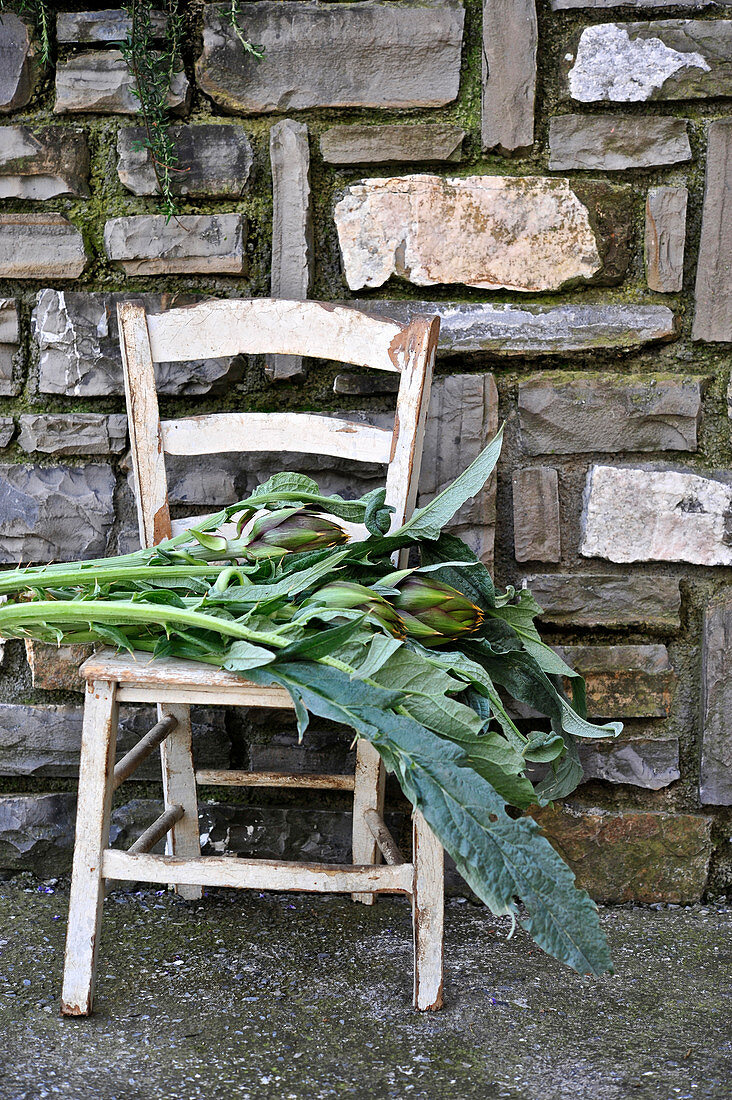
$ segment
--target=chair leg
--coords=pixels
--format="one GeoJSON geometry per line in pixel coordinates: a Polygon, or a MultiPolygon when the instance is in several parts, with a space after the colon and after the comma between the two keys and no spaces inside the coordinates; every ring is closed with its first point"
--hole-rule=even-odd
{"type": "Polygon", "coordinates": [[[444,853],[441,845],[419,811],[415,810],[413,817],[413,853],[414,875],[413,906],[414,964],[414,1007],[422,1011],[439,1009],[442,1004],[443,978],[444,894],[444,853]]]}
{"type": "Polygon", "coordinates": [[[84,712],[79,782],[76,830],[61,1005],[63,1015],[89,1015],[92,1010],[96,961],[101,924],[104,884],[102,876],[102,854],[109,841],[109,822],[113,790],[112,782],[115,756],[118,713],[116,698],[116,684],[100,681],[87,684],[84,712]]]}
{"type": "MultiPolygon", "coordinates": [[[[166,854],[187,857],[196,857],[201,855],[198,815],[197,792],[191,745],[190,706],[181,704],[158,705],[158,718],[171,715],[177,719],[178,725],[161,745],[161,756],[164,800],[166,809],[173,803],[183,807],[184,815],[167,834],[166,854]]],[[[173,888],[185,900],[199,900],[202,896],[202,887],[193,885],[179,885],[173,888]]]]}
{"type": "MultiPolygon", "coordinates": [[[[376,842],[364,816],[367,809],[374,809],[383,816],[385,782],[385,770],[379,754],[367,740],[361,738],[357,740],[352,833],[352,860],[355,865],[374,864],[380,862],[381,858],[376,842]]],[[[352,899],[370,906],[376,901],[376,895],[365,893],[353,893],[352,899]]]]}

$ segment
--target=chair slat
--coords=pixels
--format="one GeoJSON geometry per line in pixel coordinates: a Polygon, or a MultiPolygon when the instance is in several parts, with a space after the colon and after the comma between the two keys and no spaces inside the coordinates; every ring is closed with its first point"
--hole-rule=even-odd
{"type": "Polygon", "coordinates": [[[369,866],[308,863],[290,863],[273,860],[208,856],[190,859],[148,854],[137,854],[108,848],[103,854],[102,873],[104,878],[124,880],[246,888],[260,890],[347,893],[357,890],[378,893],[412,893],[414,870],[412,864],[369,866]]]}
{"type": "Polygon", "coordinates": [[[367,424],[303,413],[221,413],[163,421],[161,426],[164,452],[175,455],[197,455],[228,452],[274,452],[289,451],[307,454],[325,454],[351,460],[387,464],[391,455],[392,432],[367,424]]]}
{"type": "Polygon", "coordinates": [[[209,300],[192,307],[174,309],[147,317],[154,362],[186,361],[243,354],[275,353],[320,358],[388,371],[402,371],[409,357],[405,337],[407,326],[366,315],[352,309],[311,301],[292,301],[276,299],[209,300]]]}

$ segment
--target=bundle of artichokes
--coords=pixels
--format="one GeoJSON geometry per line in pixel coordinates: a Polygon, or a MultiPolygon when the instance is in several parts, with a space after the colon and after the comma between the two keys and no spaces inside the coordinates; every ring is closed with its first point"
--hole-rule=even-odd
{"type": "Polygon", "coordinates": [[[576,739],[618,736],[620,723],[595,726],[585,718],[584,683],[541,639],[533,620],[540,610],[527,590],[497,592],[487,570],[462,541],[441,531],[461,505],[480,490],[496,464],[501,433],[453,484],[394,531],[382,488],[357,501],[323,496],[314,480],[292,473],[275,474],[250,497],[153,548],[121,557],[6,571],[0,575],[0,638],[34,638],[60,644],[98,641],[128,650],[207,662],[261,684],[280,684],[292,694],[301,737],[311,713],[345,724],[374,745],[410,801],[420,809],[470,886],[494,913],[516,916],[542,948],[581,972],[599,974],[612,967],[595,906],[525,810],[570,793],[582,778],[576,739]],[[512,698],[546,717],[527,730],[512,714],[512,698]],[[338,520],[365,525],[363,541],[350,540],[338,520]],[[395,569],[396,556],[409,553],[409,565],[395,569]],[[223,533],[236,521],[235,538],[223,533]]]}

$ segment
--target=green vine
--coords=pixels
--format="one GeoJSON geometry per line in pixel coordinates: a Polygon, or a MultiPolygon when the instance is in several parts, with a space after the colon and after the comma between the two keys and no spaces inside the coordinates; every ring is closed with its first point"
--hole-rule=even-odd
{"type": "MultiPolygon", "coordinates": [[[[174,176],[188,170],[180,167],[177,148],[168,128],[169,105],[168,100],[174,77],[181,67],[184,14],[189,5],[187,0],[157,0],[154,10],[152,0],[132,0],[124,6],[130,20],[130,30],[120,49],[134,80],[132,92],[139,102],[144,135],[136,148],[148,150],[163,210],[168,221],[179,213],[173,185],[174,176]],[[153,11],[162,9],[167,21],[166,33],[162,42],[157,42],[152,19],[153,11]]],[[[45,66],[50,62],[52,49],[51,32],[53,13],[47,0],[14,0],[12,9],[33,19],[40,45],[40,58],[45,66]]],[[[259,61],[265,52],[247,40],[239,27],[243,17],[240,0],[225,0],[227,20],[243,49],[259,61]]],[[[8,10],[11,0],[0,0],[0,12],[8,10]]]]}
{"type": "Polygon", "coordinates": [[[239,22],[243,14],[241,11],[240,0],[228,0],[229,6],[229,10],[228,15],[230,24],[236,37],[244,49],[258,60],[264,59],[264,50],[262,46],[255,45],[247,40],[240,29],[239,22]]]}
{"type": "Polygon", "coordinates": [[[162,49],[155,49],[152,21],[152,6],[149,0],[133,0],[125,7],[130,19],[130,31],[120,49],[136,82],[132,90],[139,102],[145,137],[137,146],[149,152],[153,170],[167,220],[178,213],[172,185],[174,173],[179,173],[177,149],[167,127],[168,99],[173,79],[181,64],[180,53],[183,21],[177,0],[164,0],[163,9],[167,19],[167,27],[162,49]]]}

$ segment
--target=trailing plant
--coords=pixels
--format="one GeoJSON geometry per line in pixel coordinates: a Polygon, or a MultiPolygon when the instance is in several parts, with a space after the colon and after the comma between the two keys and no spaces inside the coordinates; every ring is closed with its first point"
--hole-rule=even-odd
{"type": "MultiPolygon", "coordinates": [[[[137,146],[149,152],[158,190],[167,220],[179,213],[173,183],[175,175],[188,170],[180,167],[177,148],[167,126],[169,95],[174,77],[181,67],[181,50],[183,35],[183,9],[186,5],[178,0],[163,0],[162,7],[167,21],[165,39],[156,44],[152,19],[153,5],[151,0],[131,0],[125,7],[130,19],[130,31],[120,48],[134,79],[133,93],[139,101],[145,137],[137,146]]],[[[263,50],[247,40],[240,27],[242,15],[239,0],[226,0],[225,15],[243,49],[258,60],[263,57],[263,50]]],[[[161,4],[156,1],[156,8],[160,11],[161,4]]]]}
{"type": "Polygon", "coordinates": [[[533,620],[540,610],[528,591],[497,591],[488,572],[462,541],[442,531],[459,507],[478,492],[496,465],[501,433],[452,485],[393,532],[383,487],[356,501],[323,495],[312,479],[292,473],[277,473],[246,499],[153,548],[121,557],[6,571],[0,575],[0,592],[10,598],[0,608],[0,635],[64,643],[100,641],[126,650],[207,662],[261,684],[281,684],[292,697],[301,737],[311,713],[347,725],[373,744],[413,805],[419,808],[468,883],[493,912],[518,918],[542,948],[582,973],[599,975],[612,967],[595,906],[525,810],[571,792],[582,777],[576,739],[618,736],[621,724],[594,725],[585,719],[584,682],[541,639],[533,620]],[[547,717],[549,729],[521,730],[507,707],[511,697],[547,717]],[[350,542],[337,520],[365,524],[367,538],[350,542]],[[409,548],[420,564],[395,569],[392,556],[409,548]],[[533,782],[526,769],[536,763],[545,765],[546,776],[533,782]],[[572,684],[572,703],[563,690],[565,680],[572,684]]]}
{"type": "Polygon", "coordinates": [[[228,21],[233,30],[235,36],[242,46],[245,51],[250,54],[258,60],[264,59],[264,50],[262,46],[254,44],[247,40],[240,27],[240,22],[243,18],[243,14],[241,10],[240,0],[227,0],[228,6],[228,21]]]}
{"type": "Polygon", "coordinates": [[[181,66],[182,18],[177,0],[163,0],[163,8],[166,18],[166,32],[164,40],[156,47],[152,18],[152,5],[150,0],[132,0],[125,8],[130,19],[130,30],[120,49],[134,78],[132,93],[139,101],[141,118],[146,137],[137,146],[148,151],[166,219],[170,220],[178,211],[172,185],[173,175],[180,170],[177,149],[168,128],[169,97],[174,76],[181,66]]]}
{"type": "MultiPolygon", "coordinates": [[[[30,16],[33,21],[38,37],[40,49],[39,57],[43,65],[47,66],[50,62],[51,56],[51,31],[52,9],[46,0],[15,0],[11,7],[21,15],[26,14],[30,16]]],[[[9,0],[0,0],[0,18],[3,11],[9,10],[9,0]]]]}

